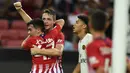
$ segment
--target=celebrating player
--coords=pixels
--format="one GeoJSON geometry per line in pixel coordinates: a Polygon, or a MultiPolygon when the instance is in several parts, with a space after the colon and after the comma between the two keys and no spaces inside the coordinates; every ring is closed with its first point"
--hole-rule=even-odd
{"type": "MultiPolygon", "coordinates": [[[[38,71],[41,71],[41,67],[42,67],[43,70],[42,71],[48,72],[47,73],[51,72],[52,73],[52,72],[57,73],[63,73],[61,63],[60,64],[61,60],[61,56],[63,51],[64,43],[64,36],[60,31],[64,24],[64,20],[62,19],[56,20],[56,15],[54,11],[49,9],[45,9],[47,10],[44,10],[42,17],[43,20],[45,24],[45,36],[43,35],[40,36],[42,37],[44,41],[45,47],[41,49],[35,45],[34,44],[34,48],[31,48],[31,54],[34,55],[42,55],[47,57],[42,61],[46,61],[43,63],[46,65],[42,66],[39,64],[40,65],[35,65],[33,66],[33,70],[31,71],[38,73],[38,72],[38,71]],[[55,28],[54,25],[54,24],[56,24],[55,28]],[[57,32],[55,31],[59,31],[59,33],[57,32]]],[[[30,22],[32,20],[22,8],[22,6],[20,2],[16,2],[15,4],[14,2],[14,5],[17,10],[20,14],[26,23],[30,22]]],[[[39,73],[42,73],[44,72],[41,72],[40,72],[39,73]]]]}

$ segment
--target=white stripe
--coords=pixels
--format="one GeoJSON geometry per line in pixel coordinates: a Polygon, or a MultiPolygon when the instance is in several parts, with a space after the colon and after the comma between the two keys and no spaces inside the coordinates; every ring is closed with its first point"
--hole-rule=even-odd
{"type": "Polygon", "coordinates": [[[56,61],[57,67],[57,73],[60,73],[59,63],[57,62],[56,61]]]}
{"type": "Polygon", "coordinates": [[[44,73],[48,73],[47,72],[49,68],[49,64],[45,64],[45,69],[44,73]]]}
{"type": "Polygon", "coordinates": [[[56,73],[56,64],[55,62],[53,70],[54,72],[55,73],[56,73]]]}
{"type": "Polygon", "coordinates": [[[42,73],[43,69],[43,65],[41,63],[39,66],[39,72],[37,73],[42,73]]]}
{"type": "Polygon", "coordinates": [[[36,73],[36,65],[33,65],[33,73],[36,73]]]}
{"type": "Polygon", "coordinates": [[[62,68],[61,71],[63,73],[64,73],[62,68]]]}
{"type": "Polygon", "coordinates": [[[54,63],[52,63],[50,70],[49,68],[49,73],[53,72],[52,71],[52,69],[54,65],[54,63]]]}

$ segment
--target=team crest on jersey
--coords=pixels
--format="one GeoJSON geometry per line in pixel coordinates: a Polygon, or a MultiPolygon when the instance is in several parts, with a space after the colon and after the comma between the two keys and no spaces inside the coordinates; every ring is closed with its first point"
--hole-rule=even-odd
{"type": "Polygon", "coordinates": [[[82,44],[82,48],[84,51],[86,46],[84,44],[83,46],[82,44]]]}

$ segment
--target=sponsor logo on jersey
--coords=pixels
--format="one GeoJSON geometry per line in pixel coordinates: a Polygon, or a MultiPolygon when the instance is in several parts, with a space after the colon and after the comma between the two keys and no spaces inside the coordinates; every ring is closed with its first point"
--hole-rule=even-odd
{"type": "Polygon", "coordinates": [[[86,46],[84,45],[82,45],[82,49],[85,50],[86,46]]]}
{"type": "MultiPolygon", "coordinates": [[[[50,47],[50,46],[54,45],[54,41],[52,41],[52,42],[47,44],[46,47],[50,47]]],[[[53,46],[53,48],[54,48],[54,47],[53,46]]]]}
{"type": "Polygon", "coordinates": [[[85,58],[81,58],[80,61],[80,63],[86,63],[86,59],[85,58]]]}
{"type": "Polygon", "coordinates": [[[42,40],[36,40],[36,44],[44,44],[44,41],[42,40]]]}
{"type": "Polygon", "coordinates": [[[62,39],[58,39],[57,43],[58,42],[62,42],[62,39]]]}
{"type": "Polygon", "coordinates": [[[41,44],[50,43],[54,41],[52,38],[49,38],[44,41],[42,40],[36,40],[36,44],[41,44]]]}

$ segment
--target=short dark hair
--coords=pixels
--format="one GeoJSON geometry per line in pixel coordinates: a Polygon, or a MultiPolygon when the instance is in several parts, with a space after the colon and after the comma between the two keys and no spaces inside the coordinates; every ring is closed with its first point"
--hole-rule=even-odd
{"type": "Polygon", "coordinates": [[[96,12],[92,14],[91,21],[92,28],[97,31],[101,31],[105,30],[106,23],[107,19],[107,15],[105,14],[106,13],[100,10],[96,11],[96,12]]]}
{"type": "Polygon", "coordinates": [[[89,32],[88,22],[89,22],[88,16],[84,15],[79,15],[78,18],[84,22],[87,26],[87,30],[86,28],[87,32],[89,32]]]}
{"type": "Polygon", "coordinates": [[[43,20],[39,19],[41,18],[35,18],[37,19],[32,19],[31,21],[27,23],[27,26],[32,25],[35,27],[33,28],[40,28],[43,33],[45,29],[43,20]]]}
{"type": "Polygon", "coordinates": [[[45,13],[47,13],[51,15],[53,15],[53,19],[56,20],[56,12],[52,9],[46,9],[42,12],[45,13]]]}

